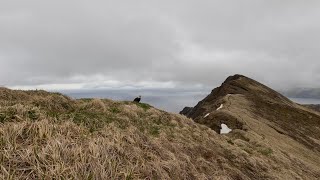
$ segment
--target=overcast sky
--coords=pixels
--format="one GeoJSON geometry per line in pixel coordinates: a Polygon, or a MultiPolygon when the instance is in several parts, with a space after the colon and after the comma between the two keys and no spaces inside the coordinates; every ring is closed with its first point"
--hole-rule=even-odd
{"type": "Polygon", "coordinates": [[[157,1],[149,0],[86,0],[0,0],[0,85],[17,88],[72,89],[136,88],[143,89],[171,88],[190,89],[213,88],[221,83],[228,76],[234,74],[243,74],[258,80],[276,89],[285,89],[295,87],[320,87],[320,0],[210,0],[161,0],[157,1]]]}

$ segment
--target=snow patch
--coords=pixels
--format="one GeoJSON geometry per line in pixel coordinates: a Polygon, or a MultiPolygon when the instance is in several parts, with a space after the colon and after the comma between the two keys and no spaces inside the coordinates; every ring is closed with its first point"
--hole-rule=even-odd
{"type": "Polygon", "coordinates": [[[207,113],[204,117],[205,118],[209,116],[210,114],[211,113],[207,113]]]}
{"type": "Polygon", "coordinates": [[[233,130],[229,128],[228,127],[226,124],[221,124],[221,127],[220,134],[227,134],[231,132],[233,130]]]}
{"type": "Polygon", "coordinates": [[[219,110],[223,108],[223,104],[221,104],[219,108],[215,109],[218,110],[219,110]]]}

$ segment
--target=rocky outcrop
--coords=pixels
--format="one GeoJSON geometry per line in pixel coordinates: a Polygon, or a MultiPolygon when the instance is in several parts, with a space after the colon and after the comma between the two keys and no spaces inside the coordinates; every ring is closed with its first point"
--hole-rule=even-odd
{"type": "Polygon", "coordinates": [[[191,107],[185,107],[181,112],[180,110],[180,114],[187,116],[188,116],[190,112],[191,112],[193,108],[191,107]]]}

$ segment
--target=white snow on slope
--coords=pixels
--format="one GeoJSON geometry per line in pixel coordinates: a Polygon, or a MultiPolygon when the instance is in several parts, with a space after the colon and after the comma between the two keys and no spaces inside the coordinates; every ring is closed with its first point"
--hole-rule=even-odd
{"type": "Polygon", "coordinates": [[[210,114],[211,113],[209,113],[205,115],[204,118],[208,117],[210,114]]]}
{"type": "Polygon", "coordinates": [[[220,134],[227,134],[233,130],[229,128],[227,128],[229,127],[225,124],[221,124],[221,127],[220,134]]]}
{"type": "Polygon", "coordinates": [[[223,104],[221,104],[219,108],[215,109],[218,110],[219,110],[223,108],[223,104]]]}

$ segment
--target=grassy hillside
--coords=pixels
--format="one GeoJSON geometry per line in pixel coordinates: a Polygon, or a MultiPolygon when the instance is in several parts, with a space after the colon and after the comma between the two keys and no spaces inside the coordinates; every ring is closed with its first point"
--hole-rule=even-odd
{"type": "Polygon", "coordinates": [[[273,146],[271,142],[260,142],[241,131],[235,131],[229,135],[220,135],[206,126],[200,125],[181,115],[168,113],[154,108],[146,104],[138,104],[130,102],[119,102],[103,99],[86,99],[74,100],[58,93],[50,93],[43,91],[15,91],[0,87],[0,179],[282,179],[286,178],[291,179],[299,178],[314,179],[320,176],[319,169],[273,146]]]}

